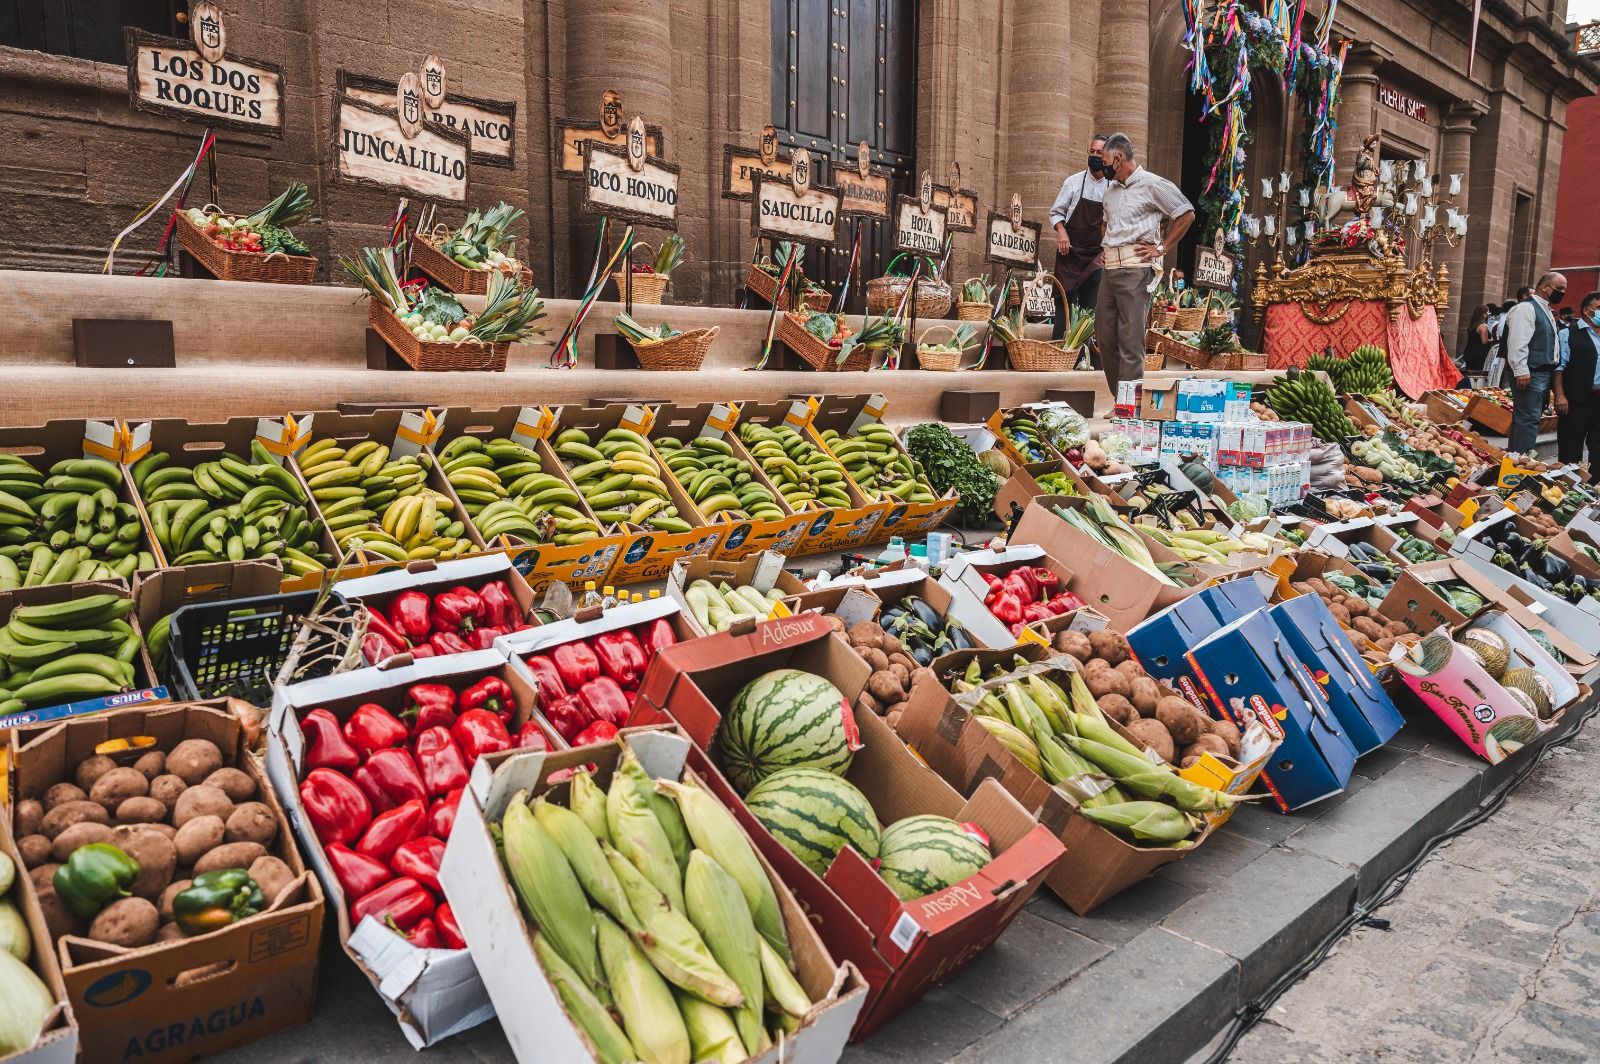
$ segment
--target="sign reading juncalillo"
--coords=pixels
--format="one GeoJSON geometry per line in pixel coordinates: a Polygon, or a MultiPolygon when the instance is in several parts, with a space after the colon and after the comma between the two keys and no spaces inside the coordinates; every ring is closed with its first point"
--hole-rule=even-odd
{"type": "Polygon", "coordinates": [[[831,243],[836,240],[840,200],[838,190],[814,184],[802,190],[795,188],[792,180],[781,179],[766,180],[757,172],[754,183],[753,228],[757,235],[782,240],[795,240],[814,243],[831,243]]]}
{"type": "Polygon", "coordinates": [[[125,31],[130,101],[134,108],[242,131],[282,136],[284,90],[280,66],[227,53],[214,63],[205,59],[191,42],[157,36],[129,27],[125,31]]]}
{"type": "MultiPolygon", "coordinates": [[[[436,108],[424,102],[427,121],[468,134],[472,161],[492,166],[509,167],[514,165],[516,104],[512,102],[480,99],[447,92],[440,107],[436,108]]],[[[395,96],[396,82],[339,70],[337,83],[340,91],[357,100],[384,107],[391,106],[395,96]]]]}
{"type": "Polygon", "coordinates": [[[990,210],[987,231],[987,260],[1002,265],[1023,268],[1032,268],[1037,261],[1041,225],[1023,221],[1016,225],[1010,215],[990,210]]]}
{"type": "Polygon", "coordinates": [[[334,122],[334,150],[337,162],[337,176],[343,181],[405,191],[426,198],[452,202],[466,201],[469,141],[466,134],[431,122],[423,124],[413,139],[404,138],[394,111],[341,95],[335,99],[334,122]]]}
{"type": "MultiPolygon", "coordinates": [[[[593,139],[583,141],[584,209],[591,213],[607,215],[628,222],[676,231],[679,176],[678,165],[644,155],[645,135],[642,123],[639,128],[639,151],[632,161],[626,148],[609,146],[593,139]]],[[[634,134],[631,130],[625,140],[631,142],[634,134]]]]}
{"type": "Polygon", "coordinates": [[[928,255],[942,253],[945,238],[946,220],[944,212],[931,206],[925,210],[920,200],[906,196],[899,196],[897,202],[897,220],[895,242],[896,250],[928,255]]]}

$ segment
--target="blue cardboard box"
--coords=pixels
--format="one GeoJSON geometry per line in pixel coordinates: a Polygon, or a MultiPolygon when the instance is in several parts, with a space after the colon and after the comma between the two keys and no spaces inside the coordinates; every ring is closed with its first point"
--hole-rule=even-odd
{"type": "Polygon", "coordinates": [[[1331,708],[1360,756],[1384,745],[1405,724],[1402,716],[1319,595],[1303,595],[1271,607],[1269,611],[1289,643],[1326,694],[1331,708]]]}
{"type": "Polygon", "coordinates": [[[1211,635],[1223,625],[1267,606],[1266,599],[1254,580],[1248,577],[1224,582],[1205,589],[1154,615],[1125,634],[1130,646],[1147,673],[1170,686],[1203,713],[1215,718],[1222,717],[1221,709],[1206,698],[1198,676],[1192,669],[1186,655],[1189,649],[1211,635]]]}
{"type": "Polygon", "coordinates": [[[1281,811],[1294,811],[1341,792],[1348,783],[1357,757],[1355,747],[1329,706],[1325,691],[1301,661],[1267,609],[1259,609],[1222,627],[1189,649],[1187,658],[1207,695],[1241,730],[1252,717],[1281,742],[1260,777],[1281,811]]]}

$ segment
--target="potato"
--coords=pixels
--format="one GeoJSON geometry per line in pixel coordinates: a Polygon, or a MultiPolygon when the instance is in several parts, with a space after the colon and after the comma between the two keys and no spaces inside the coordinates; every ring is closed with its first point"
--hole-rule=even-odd
{"type": "Polygon", "coordinates": [[[191,739],[179,743],[166,757],[166,769],[192,787],[201,783],[212,773],[223,766],[222,754],[216,745],[207,740],[191,739]]]}
{"type": "Polygon", "coordinates": [[[133,767],[142,773],[147,779],[152,781],[165,772],[166,754],[161,750],[151,750],[144,754],[135,761],[133,767]]]}
{"type": "Polygon", "coordinates": [[[31,868],[51,860],[53,841],[41,834],[36,833],[17,839],[17,847],[25,868],[31,868]]]}
{"type": "Polygon", "coordinates": [[[1086,662],[1094,656],[1089,637],[1084,633],[1076,631],[1061,631],[1056,634],[1054,641],[1054,647],[1057,651],[1071,656],[1082,662],[1086,662]]]}
{"type": "Polygon", "coordinates": [[[265,847],[258,843],[250,842],[228,843],[213,849],[201,857],[194,865],[195,872],[199,874],[215,870],[237,868],[246,869],[256,860],[267,855],[265,847]]]}
{"type": "Polygon", "coordinates": [[[872,621],[860,621],[850,627],[847,632],[847,637],[852,646],[860,649],[868,647],[882,649],[882,644],[886,633],[880,625],[872,621]]]}
{"type": "Polygon", "coordinates": [[[905,698],[906,692],[899,679],[891,672],[874,672],[868,680],[867,691],[880,702],[886,705],[901,701],[905,698]]]}
{"type": "Polygon", "coordinates": [[[1410,630],[1404,622],[1396,620],[1387,622],[1385,626],[1385,630],[1389,636],[1398,637],[1409,634],[1410,630]]]}
{"type": "Polygon", "coordinates": [[[870,712],[879,716],[883,715],[884,711],[883,705],[867,691],[863,691],[857,700],[855,707],[857,712],[870,712]]]}
{"type": "Polygon", "coordinates": [[[272,811],[265,804],[258,802],[247,802],[237,806],[225,822],[225,840],[230,843],[243,842],[254,842],[268,848],[276,838],[278,826],[272,811]]]}
{"type": "Polygon", "coordinates": [[[36,799],[26,799],[16,803],[13,813],[13,831],[17,837],[34,835],[39,833],[45,810],[41,802],[36,799]]]}
{"type": "Polygon", "coordinates": [[[140,865],[140,874],[130,888],[133,895],[146,899],[156,899],[172,880],[177,864],[175,841],[143,824],[121,826],[114,829],[113,844],[135,859],[140,865]]]}
{"type": "Polygon", "coordinates": [[[1126,725],[1138,719],[1140,715],[1132,703],[1125,697],[1115,694],[1107,694],[1098,699],[1097,703],[1102,713],[1121,724],[1126,725]]]}
{"type": "Polygon", "coordinates": [[[1089,634],[1089,641],[1095,656],[1106,660],[1109,665],[1116,666],[1129,658],[1129,647],[1122,635],[1107,628],[1104,628],[1089,634]]]}
{"type": "Polygon", "coordinates": [[[163,890],[157,906],[160,919],[164,921],[172,921],[174,917],[172,906],[176,896],[191,885],[194,880],[188,878],[173,881],[163,890]]]}
{"type": "Polygon", "coordinates": [[[843,620],[836,615],[828,614],[824,617],[832,631],[842,635],[846,634],[846,626],[843,620]]]}
{"type": "Polygon", "coordinates": [[[154,822],[140,824],[141,827],[157,832],[169,839],[175,838],[176,830],[172,825],[167,823],[154,822]]]}
{"type": "Polygon", "coordinates": [[[880,645],[880,647],[892,660],[896,654],[904,654],[905,650],[904,646],[899,639],[895,636],[886,632],[880,645]]]}
{"type": "Polygon", "coordinates": [[[902,652],[897,651],[888,655],[889,666],[891,667],[897,664],[903,666],[908,670],[914,670],[919,667],[914,659],[910,656],[902,652]]]}
{"type": "Polygon", "coordinates": [[[187,788],[187,784],[176,775],[165,774],[159,776],[151,782],[149,796],[162,802],[167,808],[169,812],[173,809],[179,797],[187,788]]]}
{"type": "Polygon", "coordinates": [[[1384,637],[1384,629],[1370,618],[1362,616],[1354,618],[1352,625],[1357,631],[1374,641],[1384,637]]]}
{"type": "Polygon", "coordinates": [[[889,664],[888,671],[895,676],[903,688],[909,691],[913,668],[897,662],[889,664]]]}
{"type": "Polygon", "coordinates": [[[1154,717],[1156,705],[1161,697],[1160,685],[1154,679],[1147,676],[1142,676],[1131,681],[1128,698],[1142,717],[1154,717]]]}
{"type": "Polygon", "coordinates": [[[1206,731],[1198,736],[1195,741],[1183,748],[1181,753],[1184,758],[1193,757],[1197,758],[1204,753],[1210,753],[1219,757],[1231,757],[1226,742],[1221,737],[1206,731]]]}
{"type": "Polygon", "coordinates": [[[1108,667],[1085,673],[1085,682],[1092,696],[1097,699],[1108,694],[1115,694],[1126,698],[1130,692],[1130,683],[1124,675],[1108,667]]]}
{"type": "Polygon", "coordinates": [[[887,670],[889,662],[888,655],[876,647],[865,647],[859,649],[859,654],[867,663],[870,669],[874,672],[887,670]]]}
{"type": "Polygon", "coordinates": [[[184,931],[174,922],[166,922],[159,929],[154,940],[157,944],[164,942],[178,940],[187,937],[184,931]]]}
{"type": "Polygon", "coordinates": [[[82,800],[66,802],[55,807],[46,814],[41,824],[41,832],[52,840],[63,831],[74,824],[84,821],[109,825],[110,821],[109,813],[100,805],[91,801],[82,800]]]}
{"type": "Polygon", "coordinates": [[[100,911],[89,928],[89,938],[130,948],[147,945],[154,940],[160,922],[156,907],[143,897],[118,899],[100,911]]]}
{"type": "Polygon", "coordinates": [[[248,773],[236,768],[225,767],[217,770],[206,778],[203,785],[214,787],[220,790],[232,801],[236,803],[248,801],[256,797],[257,789],[255,781],[248,773]]]}
{"type": "Polygon", "coordinates": [[[294,874],[287,864],[277,857],[266,855],[252,862],[248,869],[249,874],[257,882],[270,905],[294,880],[294,874]]]}
{"type": "Polygon", "coordinates": [[[1082,671],[1087,679],[1088,674],[1096,672],[1109,670],[1112,667],[1102,658],[1096,657],[1092,657],[1082,663],[1083,666],[1082,671]]]}
{"type": "Polygon", "coordinates": [[[1141,665],[1136,661],[1130,658],[1114,666],[1115,670],[1125,676],[1130,682],[1145,677],[1145,673],[1141,665]]]}
{"type": "Polygon", "coordinates": [[[93,785],[101,776],[117,767],[116,763],[109,757],[102,755],[93,755],[79,764],[75,771],[76,784],[86,795],[93,785]]]}
{"type": "Polygon", "coordinates": [[[215,815],[225,820],[232,813],[233,804],[222,791],[202,784],[188,787],[179,797],[173,808],[172,821],[174,826],[181,829],[188,821],[200,816],[215,815]]]}
{"type": "Polygon", "coordinates": [[[1157,703],[1156,718],[1166,727],[1175,743],[1180,747],[1189,746],[1203,731],[1209,731],[1204,725],[1204,719],[1187,700],[1176,696],[1166,696],[1157,703]]]}
{"type": "Polygon", "coordinates": [[[81,801],[88,800],[89,796],[85,790],[75,784],[67,782],[61,782],[55,784],[46,790],[43,800],[43,808],[47,811],[71,801],[81,801]]]}
{"type": "Polygon", "coordinates": [[[930,684],[936,686],[940,686],[937,675],[930,667],[916,667],[911,674],[908,690],[914,689],[921,684],[930,684]]]}
{"type": "Polygon", "coordinates": [[[119,823],[158,823],[166,818],[168,811],[166,806],[159,800],[146,796],[126,798],[116,809],[116,818],[119,823]]]}
{"type": "Polygon", "coordinates": [[[132,797],[141,797],[148,794],[149,782],[143,774],[133,767],[118,767],[102,775],[92,787],[89,798],[103,807],[109,812],[114,812],[123,800],[132,797]]]}
{"type": "Polygon", "coordinates": [[[1228,747],[1230,757],[1238,758],[1241,741],[1241,733],[1239,728],[1230,721],[1218,720],[1210,720],[1209,725],[1210,733],[1223,739],[1228,747]]]}
{"type": "Polygon", "coordinates": [[[225,823],[219,815],[202,815],[189,820],[177,831],[174,841],[178,863],[185,867],[192,867],[199,858],[222,843],[225,836],[225,823]]]}
{"type": "Polygon", "coordinates": [[[886,714],[885,721],[892,730],[897,728],[902,716],[902,711],[898,709],[886,714]]]}
{"type": "Polygon", "coordinates": [[[82,846],[99,843],[110,843],[114,835],[110,826],[87,821],[82,821],[62,831],[52,842],[50,855],[55,861],[66,862],[72,853],[82,846]]]}
{"type": "Polygon", "coordinates": [[[1351,614],[1344,606],[1336,604],[1329,604],[1329,610],[1339,624],[1346,628],[1350,627],[1352,620],[1351,614]]]}
{"type": "Polygon", "coordinates": [[[1141,718],[1126,726],[1126,731],[1132,736],[1135,745],[1153,749],[1165,761],[1172,761],[1175,753],[1175,748],[1171,735],[1158,720],[1141,718]]]}

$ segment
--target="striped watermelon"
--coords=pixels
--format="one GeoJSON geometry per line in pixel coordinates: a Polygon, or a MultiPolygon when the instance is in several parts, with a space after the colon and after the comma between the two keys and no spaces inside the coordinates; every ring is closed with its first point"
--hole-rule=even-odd
{"type": "Polygon", "coordinates": [[[811,768],[790,768],[774,772],[745,795],[745,804],[776,840],[819,875],[823,875],[839,851],[851,845],[868,861],[878,856],[881,830],[871,804],[853,784],[831,773],[811,768]]]}
{"type": "Polygon", "coordinates": [[[780,669],[763,674],[740,690],[725,714],[719,730],[722,766],[737,789],[743,794],[776,770],[792,767],[812,767],[842,776],[848,769],[859,741],[851,708],[839,690],[821,676],[795,669],[780,669]]]}
{"type": "Polygon", "coordinates": [[[954,885],[976,873],[991,861],[988,848],[954,820],[935,815],[920,815],[896,821],[883,832],[879,853],[881,876],[903,901],[909,901],[954,885]]]}

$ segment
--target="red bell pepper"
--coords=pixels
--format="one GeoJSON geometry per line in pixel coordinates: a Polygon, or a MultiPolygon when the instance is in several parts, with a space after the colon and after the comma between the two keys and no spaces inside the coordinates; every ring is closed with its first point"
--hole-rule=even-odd
{"type": "Polygon", "coordinates": [[[401,934],[413,946],[420,949],[435,949],[444,948],[435,920],[429,917],[424,917],[408,931],[401,931],[397,924],[391,923],[391,928],[401,934]]]}
{"type": "Polygon", "coordinates": [[[549,750],[550,746],[544,732],[535,721],[529,720],[523,724],[513,739],[513,748],[536,750],[549,750]]]}
{"type": "Polygon", "coordinates": [[[415,754],[425,789],[430,797],[441,795],[465,786],[469,777],[468,766],[446,727],[435,726],[423,731],[416,739],[415,754]]]}
{"type": "Polygon", "coordinates": [[[461,636],[455,633],[446,631],[438,631],[429,637],[428,644],[437,655],[447,655],[471,652],[474,648],[461,636]]]}
{"type": "Polygon", "coordinates": [[[1040,597],[1040,590],[1032,568],[1028,566],[1021,566],[1007,573],[1002,579],[1002,588],[1010,590],[1017,595],[1024,604],[1038,601],[1040,597]]]}
{"type": "Polygon", "coordinates": [[[1024,606],[1023,600],[1013,591],[1003,586],[991,591],[985,605],[997,619],[1008,625],[1020,625],[1024,606]]]}
{"type": "Polygon", "coordinates": [[[430,728],[439,727],[447,728],[455,721],[457,704],[456,692],[449,685],[440,683],[419,683],[411,686],[406,693],[406,706],[399,716],[410,725],[410,736],[414,739],[430,728]]]}
{"type": "Polygon", "coordinates": [[[578,747],[603,743],[615,739],[619,732],[617,726],[607,721],[597,720],[582,731],[571,742],[571,746],[578,747]]]}
{"type": "Polygon", "coordinates": [[[606,721],[620,728],[625,726],[631,710],[631,702],[614,680],[607,677],[599,677],[584,684],[579,693],[579,699],[595,721],[606,721]]]}
{"type": "Polygon", "coordinates": [[[577,641],[552,648],[550,655],[566,692],[577,692],[586,683],[597,678],[600,674],[599,662],[592,648],[586,642],[577,641]]]}
{"type": "Polygon", "coordinates": [[[1025,625],[1032,622],[1047,619],[1055,615],[1047,603],[1039,602],[1032,602],[1022,606],[1021,617],[1021,622],[1025,625]]]}
{"type": "Polygon", "coordinates": [[[646,663],[644,649],[635,635],[629,629],[599,634],[593,639],[593,648],[603,675],[611,679],[621,686],[637,686],[642,676],[646,663]]]}
{"type": "Polygon", "coordinates": [[[343,844],[333,843],[323,847],[328,861],[348,900],[361,897],[394,878],[394,874],[385,863],[365,854],[356,851],[343,844]]]}
{"type": "Polygon", "coordinates": [[[430,622],[430,600],[428,595],[420,591],[408,590],[399,593],[389,604],[387,615],[392,627],[405,636],[408,644],[425,642],[433,629],[430,622]]]}
{"type": "Polygon", "coordinates": [[[1037,566],[1030,569],[1033,577],[1039,588],[1042,595],[1049,596],[1056,594],[1060,587],[1060,575],[1045,567],[1037,566]]]}
{"type": "Polygon", "coordinates": [[[400,877],[357,899],[350,907],[350,921],[357,925],[365,917],[370,915],[383,922],[393,921],[395,925],[403,930],[411,928],[434,911],[435,903],[431,894],[413,879],[400,877]]]}
{"type": "Polygon", "coordinates": [[[362,656],[370,664],[377,664],[397,655],[410,648],[396,646],[377,632],[369,632],[362,641],[362,656]]]}
{"type": "Polygon", "coordinates": [[[386,749],[374,753],[353,775],[354,782],[373,799],[374,807],[391,808],[412,800],[425,799],[428,795],[413,755],[405,749],[386,749]]]}
{"type": "Polygon", "coordinates": [[[992,589],[1001,582],[999,577],[987,572],[980,572],[979,574],[989,588],[992,589]]]}
{"type": "Polygon", "coordinates": [[[413,800],[381,814],[372,821],[355,846],[357,852],[387,863],[391,861],[397,849],[404,843],[420,836],[426,832],[427,808],[421,800],[413,800]]]}
{"type": "Polygon", "coordinates": [[[516,711],[516,703],[513,691],[505,681],[497,676],[490,675],[483,677],[461,693],[459,705],[462,711],[481,708],[494,713],[505,723],[509,724],[516,711]]]}
{"type": "Polygon", "coordinates": [[[595,719],[577,700],[564,696],[544,708],[544,715],[558,734],[569,743],[595,719]]]}
{"type": "Polygon", "coordinates": [[[438,905],[433,917],[444,949],[465,949],[466,944],[449,903],[438,905]]]}
{"type": "Polygon", "coordinates": [[[675,644],[677,639],[669,619],[659,618],[646,625],[640,640],[647,662],[655,656],[659,651],[675,644]]]}
{"type": "Polygon", "coordinates": [[[482,623],[488,623],[483,620],[483,604],[477,593],[463,585],[434,596],[429,616],[433,632],[466,635],[482,623]]]}
{"type": "Polygon", "coordinates": [[[466,640],[475,650],[486,650],[491,649],[495,640],[500,636],[507,633],[508,629],[496,626],[476,628],[466,640]]]}
{"type": "Polygon", "coordinates": [[[459,804],[464,793],[464,788],[458,788],[433,802],[429,809],[429,819],[428,826],[431,834],[439,838],[448,839],[452,828],[459,804]]]}
{"type": "Polygon", "coordinates": [[[393,854],[390,864],[396,875],[411,877],[437,893],[443,893],[438,877],[440,864],[445,850],[445,843],[439,839],[424,834],[402,843],[393,854]]]}
{"type": "Polygon", "coordinates": [[[391,644],[402,650],[409,648],[411,641],[403,632],[393,625],[390,621],[381,611],[366,607],[368,632],[378,634],[391,644]]]}
{"type": "Polygon", "coordinates": [[[358,707],[344,725],[344,735],[363,757],[369,756],[372,752],[402,745],[409,737],[410,733],[404,724],[382,707],[372,703],[365,703],[358,707]]]}
{"type": "Polygon", "coordinates": [[[361,789],[347,777],[329,768],[314,768],[300,785],[300,798],[317,838],[325,845],[333,843],[349,844],[359,837],[371,822],[373,814],[371,804],[361,789]]]}
{"type": "Polygon", "coordinates": [[[361,756],[345,737],[336,718],[326,708],[317,708],[308,713],[301,721],[301,727],[306,739],[305,762],[308,769],[327,768],[347,773],[355,769],[360,763],[361,756]]]}
{"type": "Polygon", "coordinates": [[[511,748],[511,738],[504,724],[496,714],[484,709],[472,709],[461,713],[449,732],[469,766],[484,754],[498,752],[511,748]]]}
{"type": "Polygon", "coordinates": [[[532,654],[525,658],[525,662],[534,679],[536,698],[539,707],[543,709],[553,702],[566,698],[569,694],[552,660],[544,655],[532,654]]]}
{"type": "Polygon", "coordinates": [[[414,660],[419,660],[437,655],[433,647],[425,643],[410,648],[409,652],[414,660]]]}
{"type": "Polygon", "coordinates": [[[478,591],[484,625],[509,630],[523,622],[522,612],[506,582],[502,580],[490,582],[478,591]]]}

